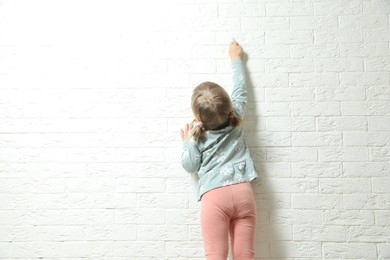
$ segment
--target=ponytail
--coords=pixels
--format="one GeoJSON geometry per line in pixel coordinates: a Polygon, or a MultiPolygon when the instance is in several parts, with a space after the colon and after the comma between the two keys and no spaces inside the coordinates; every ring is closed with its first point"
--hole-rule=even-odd
{"type": "Polygon", "coordinates": [[[243,124],[243,120],[239,117],[233,112],[232,111],[229,115],[229,119],[230,125],[234,128],[239,126],[243,124]]]}
{"type": "Polygon", "coordinates": [[[194,119],[192,123],[191,122],[192,129],[190,133],[190,137],[191,135],[195,140],[199,140],[200,138],[204,136],[206,129],[204,123],[195,119],[194,119]]]}

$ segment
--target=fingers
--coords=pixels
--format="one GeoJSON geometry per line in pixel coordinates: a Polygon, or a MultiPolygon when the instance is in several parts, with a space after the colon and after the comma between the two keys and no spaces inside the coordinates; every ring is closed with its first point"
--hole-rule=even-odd
{"type": "Polygon", "coordinates": [[[183,127],[180,131],[181,139],[183,140],[187,139],[188,134],[192,127],[187,123],[186,123],[184,127],[184,129],[183,127]]]}

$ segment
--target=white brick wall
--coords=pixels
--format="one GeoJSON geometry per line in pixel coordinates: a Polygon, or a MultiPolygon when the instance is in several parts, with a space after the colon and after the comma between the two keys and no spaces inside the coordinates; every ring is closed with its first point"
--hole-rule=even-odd
{"type": "Polygon", "coordinates": [[[86,259],[139,260],[160,259],[187,260],[204,259],[199,222],[199,204],[195,199],[193,182],[180,166],[181,144],[177,130],[191,117],[189,100],[192,88],[201,81],[210,80],[231,88],[227,45],[233,36],[241,43],[249,58],[247,65],[250,98],[247,125],[252,154],[262,177],[254,183],[258,212],[256,259],[390,259],[390,24],[390,2],[386,0],[243,0],[49,1],[0,1],[0,259],[86,259]]]}

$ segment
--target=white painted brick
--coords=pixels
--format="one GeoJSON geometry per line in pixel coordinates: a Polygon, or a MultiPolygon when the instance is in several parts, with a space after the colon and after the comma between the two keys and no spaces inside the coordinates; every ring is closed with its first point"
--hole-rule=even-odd
{"type": "Polygon", "coordinates": [[[372,188],[375,193],[389,193],[389,189],[388,189],[390,182],[390,178],[374,178],[372,179],[373,187],[374,188],[372,188]]]}
{"type": "Polygon", "coordinates": [[[360,242],[389,242],[390,234],[389,236],[390,231],[389,227],[384,226],[351,226],[346,228],[347,241],[360,242]]]}
{"type": "Polygon", "coordinates": [[[381,87],[368,87],[367,90],[367,99],[370,100],[380,100],[384,101],[386,100],[390,100],[390,93],[389,88],[381,87]]]}
{"type": "Polygon", "coordinates": [[[318,193],[318,180],[314,178],[307,178],[303,179],[293,178],[273,178],[268,181],[267,190],[270,193],[318,193]]]}
{"type": "Polygon", "coordinates": [[[314,131],[315,129],[315,121],[314,117],[267,117],[266,120],[266,127],[267,131],[314,131]]]}
{"type": "Polygon", "coordinates": [[[116,191],[119,192],[164,192],[165,190],[165,184],[164,179],[156,178],[147,178],[143,179],[137,178],[121,178],[116,180],[116,191]]]}
{"type": "Polygon", "coordinates": [[[340,115],[341,111],[340,110],[340,106],[339,102],[333,102],[335,101],[329,102],[305,102],[301,101],[303,102],[297,102],[292,104],[292,115],[295,116],[335,116],[340,115]]]}
{"type": "Polygon", "coordinates": [[[115,223],[120,224],[137,224],[135,225],[142,224],[152,225],[155,224],[165,224],[165,212],[164,210],[142,209],[138,210],[132,209],[133,210],[124,209],[120,209],[115,211],[115,223]]]}
{"type": "Polygon", "coordinates": [[[315,132],[316,133],[306,132],[296,132],[298,133],[293,133],[292,138],[292,142],[293,146],[340,146],[342,143],[342,137],[341,133],[315,132]]]}
{"type": "Polygon", "coordinates": [[[281,162],[285,161],[292,162],[303,161],[310,162],[317,161],[317,148],[303,147],[290,148],[286,147],[287,148],[267,148],[267,161],[276,162],[281,162]]]}
{"type": "Polygon", "coordinates": [[[349,178],[337,179],[321,178],[319,181],[320,193],[329,194],[334,194],[334,193],[338,194],[369,193],[373,192],[372,191],[371,184],[372,183],[365,179],[347,179],[349,178]]]}
{"type": "Polygon", "coordinates": [[[266,101],[276,102],[287,101],[310,101],[314,100],[314,89],[312,88],[267,88],[265,91],[265,97],[266,101]]]}
{"type": "Polygon", "coordinates": [[[339,21],[339,24],[340,28],[363,29],[387,29],[388,27],[388,21],[389,19],[387,15],[345,15],[347,16],[342,15],[338,17],[339,21]]]}
{"type": "Polygon", "coordinates": [[[292,199],[292,208],[295,209],[312,209],[310,208],[319,209],[339,209],[343,206],[342,197],[341,195],[323,195],[314,194],[310,195],[293,195],[291,199],[292,199]]]}
{"type": "Polygon", "coordinates": [[[204,251],[202,248],[203,243],[201,242],[190,242],[184,241],[180,242],[174,241],[176,242],[167,242],[166,244],[166,248],[167,256],[172,257],[177,257],[181,256],[188,257],[200,257],[204,255],[204,251]]]}
{"type": "Polygon", "coordinates": [[[390,34],[389,36],[390,31],[388,30],[371,29],[369,30],[364,30],[363,33],[364,42],[369,42],[367,43],[374,42],[379,42],[388,41],[389,38],[390,40],[390,34]]]}
{"type": "Polygon", "coordinates": [[[388,222],[388,220],[390,216],[390,211],[388,210],[378,210],[376,211],[375,212],[375,223],[378,225],[382,226],[386,226],[388,222]]]}
{"type": "Polygon", "coordinates": [[[280,30],[276,31],[270,30],[271,31],[266,31],[265,39],[265,43],[268,44],[312,44],[313,42],[313,34],[314,33],[309,30],[289,31],[291,30],[280,30]]]}
{"type": "Polygon", "coordinates": [[[290,85],[293,87],[311,87],[315,86],[317,87],[324,86],[322,87],[331,86],[339,86],[339,81],[338,74],[333,72],[323,72],[321,73],[290,73],[289,76],[290,85]]]}
{"type": "Polygon", "coordinates": [[[278,224],[282,224],[307,225],[321,225],[322,223],[322,210],[316,210],[312,209],[308,210],[304,209],[299,210],[287,209],[277,209],[279,210],[275,210],[271,211],[270,216],[270,222],[273,223],[278,224]]]}
{"type": "Polygon", "coordinates": [[[315,62],[315,71],[320,72],[338,72],[363,71],[364,69],[363,59],[359,58],[318,58],[315,62]]]}
{"type": "Polygon", "coordinates": [[[376,162],[389,162],[390,160],[390,148],[388,147],[373,147],[371,148],[370,149],[370,157],[371,161],[376,162]]]}
{"type": "Polygon", "coordinates": [[[389,51],[389,45],[381,42],[376,42],[378,43],[344,43],[339,46],[340,52],[340,57],[366,57],[385,56],[389,51]]]}
{"type": "Polygon", "coordinates": [[[288,30],[290,29],[290,25],[288,17],[243,17],[241,21],[241,29],[244,31],[261,31],[282,30],[288,30]]]}
{"type": "Polygon", "coordinates": [[[275,3],[267,3],[266,6],[266,15],[269,16],[298,16],[305,15],[309,16],[313,14],[313,7],[312,3],[304,2],[306,3],[287,3],[283,4],[275,3]]]}
{"type": "Polygon", "coordinates": [[[389,71],[390,69],[390,64],[389,66],[390,61],[390,58],[386,57],[368,57],[370,58],[365,58],[365,67],[366,71],[372,72],[389,71]]]}
{"type": "Polygon", "coordinates": [[[218,13],[219,17],[254,17],[265,16],[266,11],[265,4],[263,3],[256,3],[258,4],[250,3],[244,3],[239,5],[235,4],[219,4],[218,7],[218,13]]]}
{"type": "Polygon", "coordinates": [[[346,238],[345,233],[346,232],[345,227],[341,226],[326,226],[298,225],[300,226],[295,226],[293,231],[295,240],[304,241],[322,241],[326,242],[327,241],[344,242],[346,238]]]}
{"type": "Polygon", "coordinates": [[[278,241],[271,244],[271,254],[272,256],[283,257],[284,255],[285,254],[292,257],[302,258],[306,258],[315,257],[321,255],[321,243],[319,242],[306,242],[284,241],[278,241]]]}
{"type": "Polygon", "coordinates": [[[166,210],[166,220],[169,225],[193,224],[199,223],[200,214],[198,210],[177,210],[171,209],[173,210],[166,210]]]}
{"type": "Polygon", "coordinates": [[[344,195],[344,205],[346,209],[386,209],[389,207],[390,201],[390,195],[388,194],[374,194],[370,195],[366,194],[346,194],[348,195],[344,195]]]}
{"type": "Polygon", "coordinates": [[[305,72],[309,72],[313,71],[313,61],[310,59],[291,59],[287,60],[283,59],[269,59],[271,60],[267,60],[265,65],[266,67],[266,71],[269,72],[296,72],[300,71],[305,72]]]}
{"type": "Polygon", "coordinates": [[[376,246],[370,243],[324,243],[323,247],[324,253],[325,258],[340,258],[338,257],[347,258],[351,258],[370,259],[374,259],[377,257],[376,246]]]}
{"type": "Polygon", "coordinates": [[[368,119],[369,125],[368,123],[369,129],[370,130],[377,131],[381,131],[390,130],[390,116],[369,116],[368,119]]]}
{"type": "Polygon", "coordinates": [[[138,207],[139,208],[158,208],[167,209],[184,208],[188,208],[188,200],[187,196],[173,196],[170,194],[158,193],[155,193],[151,194],[139,194],[137,199],[138,207]]]}
{"type": "Polygon", "coordinates": [[[335,43],[358,43],[365,42],[365,38],[371,39],[372,35],[370,34],[366,36],[363,33],[361,29],[340,29],[336,30],[332,29],[324,29],[322,30],[314,30],[314,43],[316,44],[335,43]]]}
{"type": "Polygon", "coordinates": [[[385,0],[372,0],[374,1],[363,2],[363,13],[366,14],[378,14],[385,13],[385,14],[390,12],[390,8],[385,0]]]}
{"type": "Polygon", "coordinates": [[[361,145],[364,146],[390,146],[390,133],[388,132],[350,132],[348,133],[344,133],[343,140],[344,138],[344,144],[347,146],[361,145]]]}
{"type": "Polygon", "coordinates": [[[187,240],[188,236],[187,226],[183,225],[138,225],[136,229],[138,231],[134,232],[134,236],[136,235],[137,239],[144,241],[153,241],[158,239],[164,241],[176,241],[187,240]],[[157,233],[159,236],[159,238],[156,238],[157,233]]]}
{"type": "Polygon", "coordinates": [[[338,17],[336,16],[299,16],[297,17],[291,17],[290,20],[290,28],[294,30],[304,30],[323,29],[331,29],[329,28],[337,29],[338,27],[338,17]]]}
{"type": "Polygon", "coordinates": [[[320,87],[315,89],[315,92],[316,100],[321,101],[347,101],[351,100],[356,101],[360,100],[363,101],[366,99],[366,92],[365,88],[361,87],[350,87],[340,88],[324,87],[320,87]]]}
{"type": "Polygon", "coordinates": [[[323,2],[318,2],[314,3],[314,13],[317,15],[328,15],[333,14],[331,15],[361,14],[362,12],[362,5],[361,1],[355,0],[337,0],[339,1],[323,2]]]}
{"type": "Polygon", "coordinates": [[[372,116],[379,115],[390,115],[390,102],[380,101],[365,101],[367,102],[359,101],[350,101],[346,102],[342,102],[341,106],[342,108],[342,115],[374,115],[372,116]]]}
{"type": "Polygon", "coordinates": [[[344,176],[347,177],[383,177],[388,176],[388,172],[390,171],[390,165],[386,162],[344,162],[343,164],[344,172],[344,176]]]}
{"type": "Polygon", "coordinates": [[[279,146],[290,146],[291,144],[291,134],[289,133],[275,132],[263,132],[259,135],[255,136],[249,136],[248,135],[247,140],[249,144],[256,144],[256,146],[260,146],[262,147],[264,146],[268,147],[279,146]]]}
{"type": "Polygon", "coordinates": [[[322,162],[350,162],[369,161],[369,153],[368,148],[364,147],[357,146],[343,147],[334,146],[332,147],[321,147],[318,149],[319,159],[322,162]]]}
{"type": "Polygon", "coordinates": [[[374,212],[367,210],[348,210],[336,209],[332,209],[330,210],[325,210],[323,213],[323,223],[326,225],[339,225],[343,226],[352,225],[374,225],[375,220],[374,217],[374,212]]]}
{"type": "Polygon", "coordinates": [[[390,244],[388,243],[381,243],[377,245],[378,259],[385,259],[390,257],[390,244]]]}
{"type": "Polygon", "coordinates": [[[295,44],[290,46],[290,51],[292,59],[293,58],[330,58],[337,57],[339,54],[338,46],[335,44],[295,44]]]}
{"type": "Polygon", "coordinates": [[[292,164],[291,168],[292,176],[299,178],[314,177],[321,178],[336,178],[342,176],[343,172],[342,164],[340,163],[333,163],[313,162],[297,162],[292,164]]]}
{"type": "Polygon", "coordinates": [[[316,119],[316,123],[318,131],[367,131],[368,127],[367,117],[352,116],[348,116],[350,117],[317,117],[316,119]]]}

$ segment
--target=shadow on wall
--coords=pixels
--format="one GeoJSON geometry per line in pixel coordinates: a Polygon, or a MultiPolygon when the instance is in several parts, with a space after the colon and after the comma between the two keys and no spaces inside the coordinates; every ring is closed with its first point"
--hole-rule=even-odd
{"type": "MultiPolygon", "coordinates": [[[[257,129],[260,124],[258,116],[254,113],[247,115],[246,120],[248,119],[246,133],[250,151],[255,164],[256,169],[259,174],[259,178],[252,182],[252,184],[255,196],[257,209],[257,221],[255,247],[255,254],[256,258],[273,258],[284,259],[286,258],[285,251],[283,247],[282,240],[279,236],[277,230],[277,226],[273,224],[271,218],[274,210],[277,209],[278,205],[274,195],[274,191],[270,190],[271,185],[268,185],[269,177],[272,173],[267,171],[267,167],[265,167],[266,157],[266,152],[259,136],[260,129],[257,129]]],[[[248,112],[256,111],[256,103],[253,97],[255,96],[254,86],[248,70],[246,62],[248,59],[248,54],[243,57],[246,74],[246,81],[248,93],[248,112]]]]}

